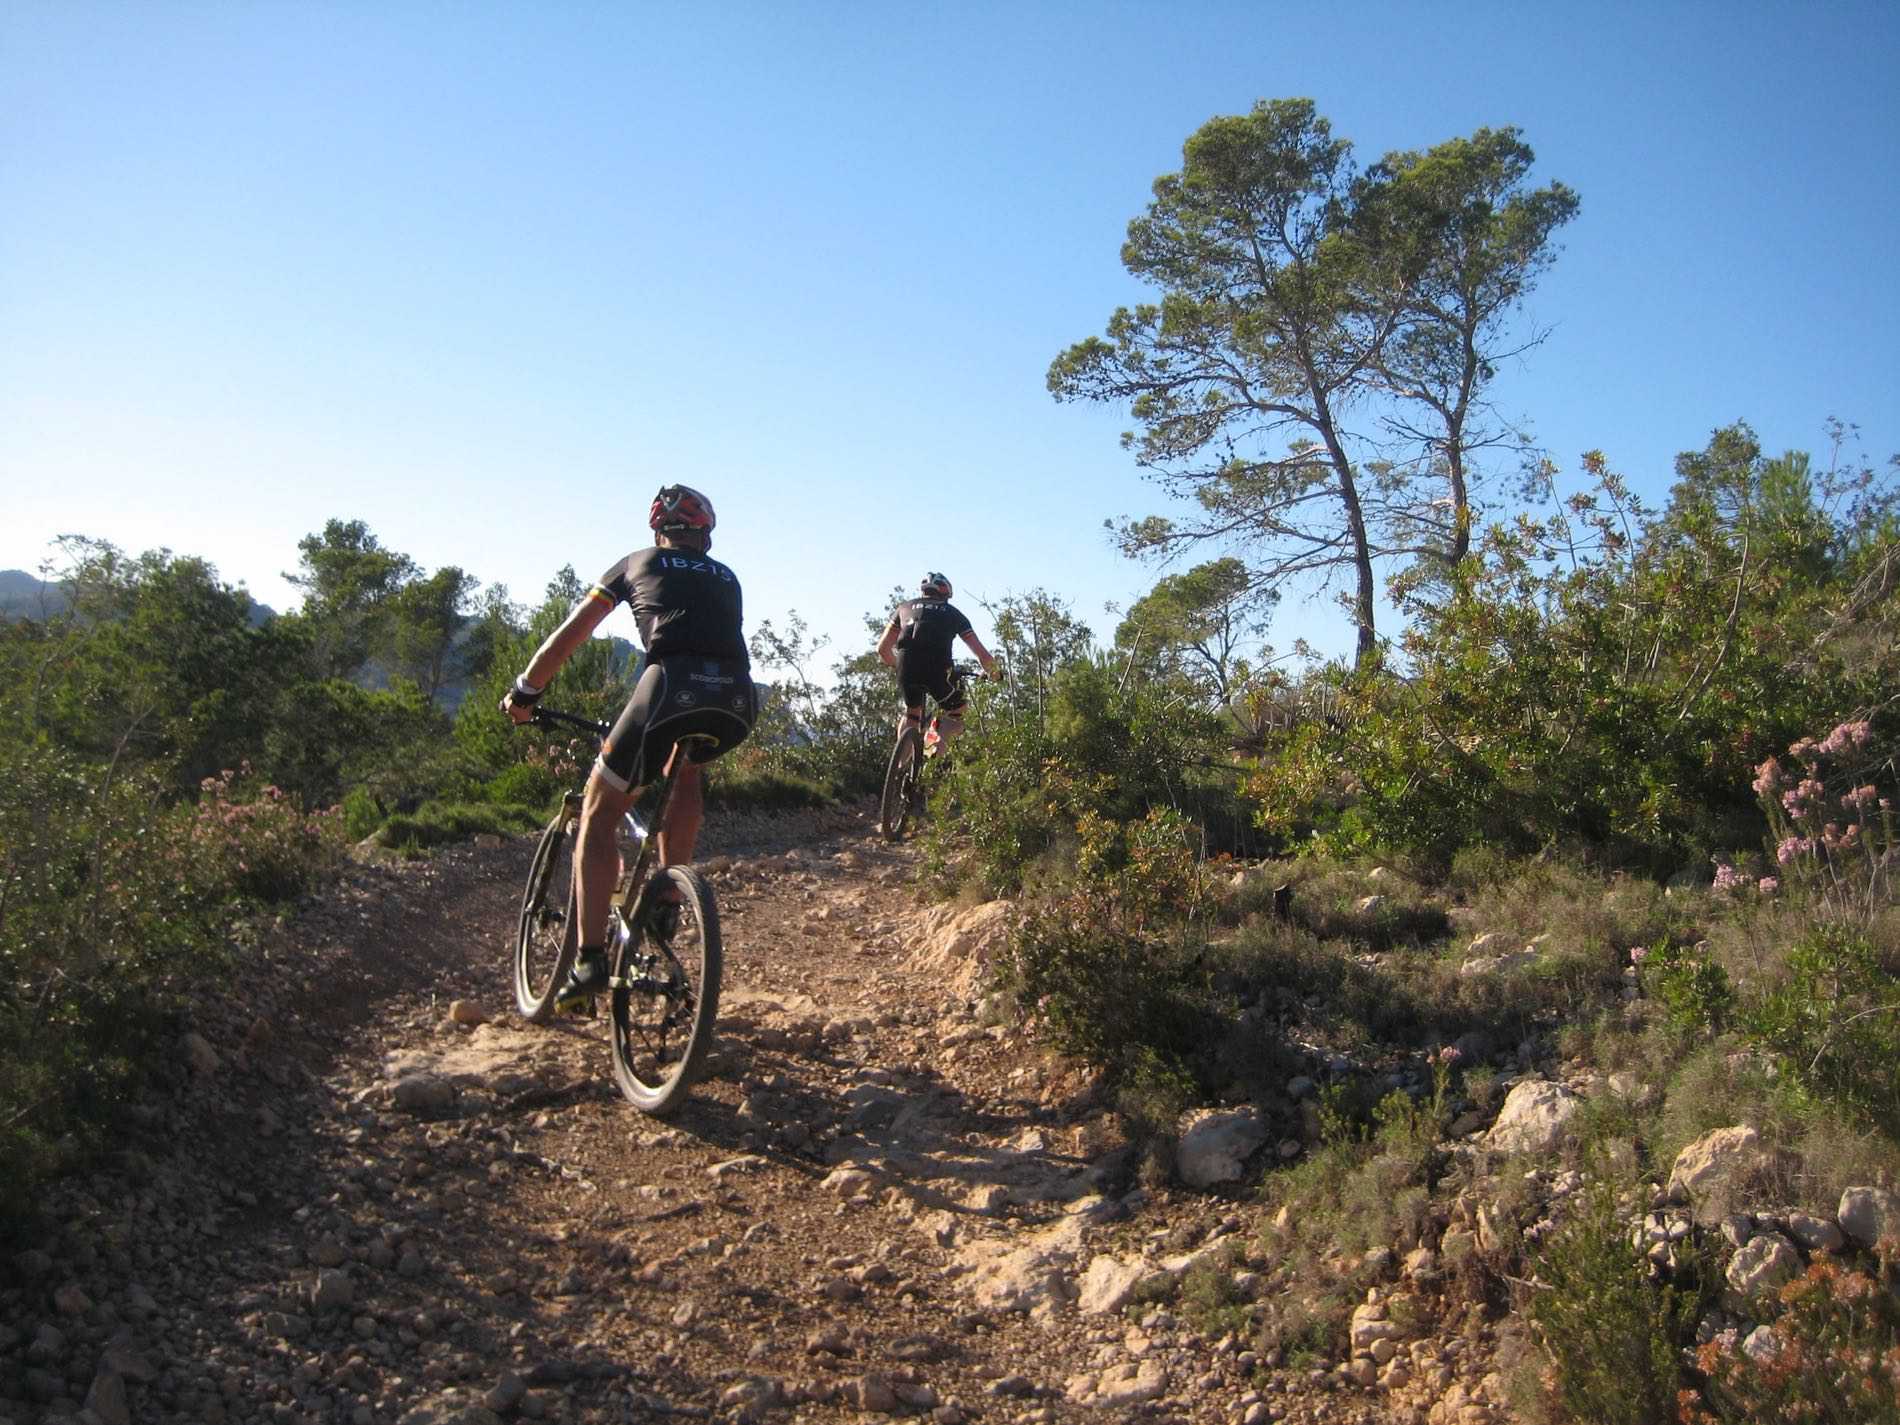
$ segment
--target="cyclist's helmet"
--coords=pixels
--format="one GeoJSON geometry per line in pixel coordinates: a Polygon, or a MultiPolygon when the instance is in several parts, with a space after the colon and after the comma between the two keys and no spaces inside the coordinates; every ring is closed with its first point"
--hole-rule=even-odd
{"type": "Polygon", "coordinates": [[[948,599],[952,593],[952,584],[943,573],[933,571],[926,574],[920,582],[920,591],[923,597],[948,599]]]}
{"type": "Polygon", "coordinates": [[[713,504],[704,494],[684,485],[667,485],[658,491],[651,506],[649,518],[650,528],[656,531],[671,530],[697,530],[710,533],[717,524],[713,504]]]}

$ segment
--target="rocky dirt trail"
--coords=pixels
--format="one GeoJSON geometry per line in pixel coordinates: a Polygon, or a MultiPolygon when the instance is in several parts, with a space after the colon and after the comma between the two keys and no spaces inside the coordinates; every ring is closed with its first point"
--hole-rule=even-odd
{"type": "Polygon", "coordinates": [[[725,920],[726,985],[713,1068],[683,1109],[664,1121],[642,1118],[613,1092],[604,1018],[539,1029],[514,1017],[507,954],[530,841],[459,850],[422,864],[362,867],[267,937],[241,1003],[206,1006],[181,1046],[171,1091],[139,1107],[141,1126],[104,1170],[60,1186],[42,1240],[0,1262],[0,1422],[418,1425],[499,1421],[795,1420],[1345,1422],[1425,1419],[1425,1411],[1299,1373],[1265,1371],[1244,1338],[1207,1336],[1157,1287],[1211,1253],[1240,1273],[1261,1263],[1256,1210],[1209,1193],[1144,1189],[1097,1086],[981,1014],[978,964],[1003,908],[919,911],[914,852],[885,846],[858,812],[720,826],[715,815],[700,852],[725,920]]]}

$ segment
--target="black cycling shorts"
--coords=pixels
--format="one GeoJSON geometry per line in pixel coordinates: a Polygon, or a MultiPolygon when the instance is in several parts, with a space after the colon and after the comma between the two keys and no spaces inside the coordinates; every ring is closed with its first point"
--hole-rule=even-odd
{"type": "Polygon", "coordinates": [[[959,680],[953,680],[951,664],[934,666],[908,656],[901,648],[897,653],[896,676],[906,708],[920,711],[927,693],[945,713],[960,713],[967,704],[967,696],[959,680]]]}
{"type": "Polygon", "coordinates": [[[707,734],[715,741],[694,746],[689,755],[695,763],[707,762],[739,745],[751,730],[757,711],[755,690],[746,669],[732,661],[680,655],[649,662],[642,672],[626,705],[602,747],[596,769],[605,781],[624,792],[643,786],[659,777],[674,744],[685,733],[707,734]]]}

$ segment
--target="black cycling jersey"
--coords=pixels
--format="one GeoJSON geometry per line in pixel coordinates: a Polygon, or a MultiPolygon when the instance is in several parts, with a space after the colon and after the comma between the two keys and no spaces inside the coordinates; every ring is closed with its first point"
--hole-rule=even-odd
{"type": "Polygon", "coordinates": [[[685,654],[726,660],[748,669],[749,656],[743,634],[741,590],[735,574],[726,566],[704,554],[682,549],[651,547],[638,550],[607,570],[589,594],[612,605],[629,604],[649,661],[685,654]]]}
{"type": "Polygon", "coordinates": [[[918,669],[948,668],[952,660],[952,646],[956,638],[972,629],[972,625],[966,616],[945,600],[919,598],[900,603],[891,615],[900,632],[895,645],[907,664],[918,669]]]}

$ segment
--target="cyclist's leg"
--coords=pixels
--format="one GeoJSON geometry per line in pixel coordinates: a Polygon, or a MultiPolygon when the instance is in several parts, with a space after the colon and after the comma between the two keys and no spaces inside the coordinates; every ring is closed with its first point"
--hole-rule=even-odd
{"type": "Polygon", "coordinates": [[[621,871],[618,834],[621,821],[646,780],[646,727],[665,681],[659,666],[647,666],[616,723],[604,742],[584,794],[580,831],[575,848],[575,881],[579,920],[579,948],[572,974],[560,997],[563,1004],[571,1007],[606,985],[606,937],[610,903],[621,871]]]}
{"type": "Polygon", "coordinates": [[[685,756],[682,747],[675,746],[667,768],[677,774],[665,821],[659,832],[658,847],[660,867],[691,863],[703,817],[703,788],[701,766],[685,756]]]}
{"type": "Polygon", "coordinates": [[[587,782],[575,855],[575,878],[579,908],[579,943],[582,949],[605,947],[609,903],[621,872],[618,832],[623,816],[637,798],[637,791],[616,787],[598,765],[587,782]]]}
{"type": "Polygon", "coordinates": [[[962,681],[947,674],[944,692],[937,697],[941,732],[946,741],[954,738],[962,732],[964,725],[963,714],[967,707],[967,694],[962,681]]]}
{"type": "Polygon", "coordinates": [[[946,665],[941,671],[933,670],[933,676],[925,686],[938,711],[931,723],[932,734],[926,737],[926,752],[932,755],[963,729],[961,713],[965,705],[965,698],[953,678],[950,667],[946,665]]]}

